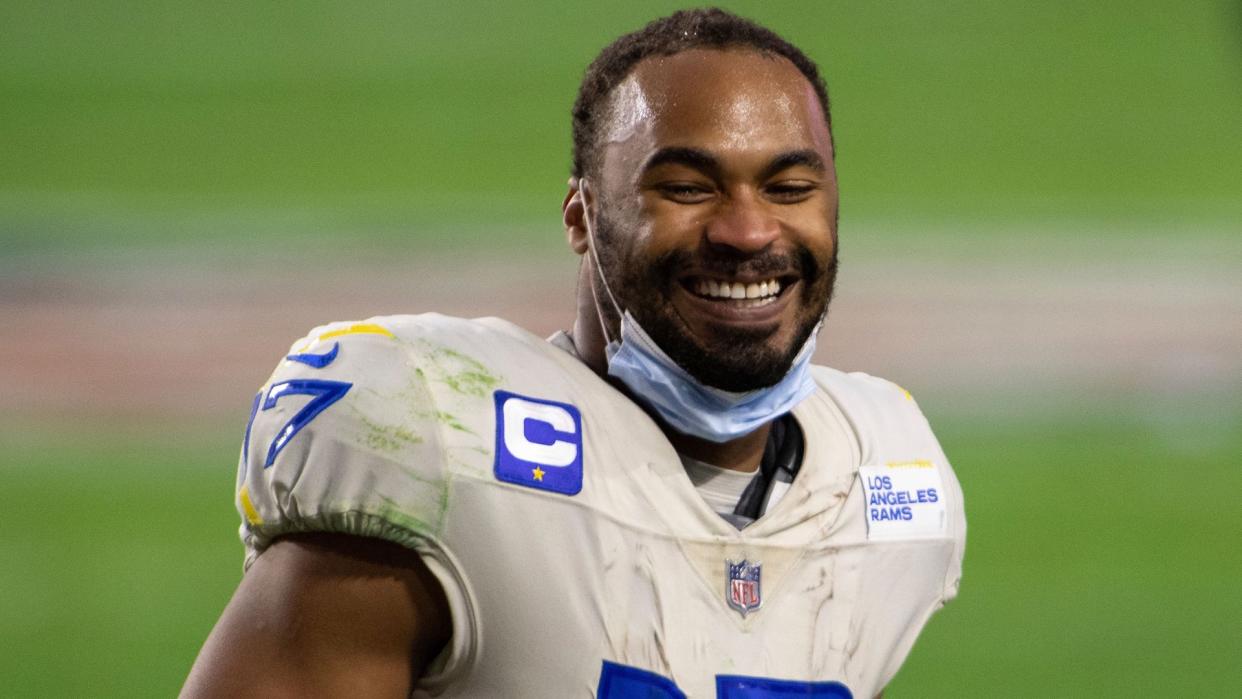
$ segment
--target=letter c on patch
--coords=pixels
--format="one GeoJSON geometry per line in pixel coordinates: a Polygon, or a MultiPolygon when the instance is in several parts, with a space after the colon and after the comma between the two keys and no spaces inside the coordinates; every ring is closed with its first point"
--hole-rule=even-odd
{"type": "Polygon", "coordinates": [[[583,488],[583,425],[581,412],[573,404],[519,395],[498,389],[494,394],[496,413],[496,446],[494,472],[499,480],[531,488],[569,495],[576,495],[583,488]]]}
{"type": "Polygon", "coordinates": [[[528,431],[528,420],[546,424],[555,432],[573,435],[578,431],[573,414],[560,406],[547,403],[538,403],[516,397],[510,397],[502,406],[505,445],[509,452],[519,459],[552,467],[564,467],[574,462],[578,454],[578,444],[553,436],[551,443],[539,443],[531,440],[528,431]]]}

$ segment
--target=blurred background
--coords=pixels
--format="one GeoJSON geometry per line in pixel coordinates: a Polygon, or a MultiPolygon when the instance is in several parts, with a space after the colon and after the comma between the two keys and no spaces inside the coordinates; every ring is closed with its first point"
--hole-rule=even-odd
{"type": "MultiPolygon", "coordinates": [[[[571,3],[69,3],[8,0],[0,5],[0,349],[0,694],[7,696],[172,696],[242,574],[232,490],[237,453],[252,395],[293,341],[319,322],[406,311],[505,316],[543,335],[570,324],[575,263],[558,224],[569,159],[569,112],[583,69],[607,41],[677,7],[669,2],[571,3]]],[[[976,0],[881,3],[858,1],[723,4],[775,28],[818,60],[830,84],[842,191],[842,274],[819,360],[892,379],[915,393],[963,481],[971,527],[961,598],[934,619],[885,697],[1222,696],[1242,693],[1242,558],[1238,530],[1242,435],[1242,5],[1232,0],[999,3],[976,0]]]]}

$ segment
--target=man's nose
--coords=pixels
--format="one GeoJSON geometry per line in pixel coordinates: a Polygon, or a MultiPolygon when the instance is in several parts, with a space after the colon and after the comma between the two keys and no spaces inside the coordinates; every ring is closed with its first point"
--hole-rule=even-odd
{"type": "Polygon", "coordinates": [[[762,201],[753,192],[740,192],[730,197],[722,203],[707,227],[706,233],[709,243],[731,247],[741,252],[754,253],[763,250],[779,237],[781,228],[779,221],[762,201]]]}

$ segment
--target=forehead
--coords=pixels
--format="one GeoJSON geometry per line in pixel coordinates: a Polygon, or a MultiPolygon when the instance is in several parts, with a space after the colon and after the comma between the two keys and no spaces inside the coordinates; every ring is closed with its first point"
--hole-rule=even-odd
{"type": "Polygon", "coordinates": [[[671,145],[703,148],[716,151],[755,152],[810,147],[831,160],[831,144],[823,112],[813,87],[797,68],[784,57],[763,54],[749,49],[725,50],[695,49],[668,56],[645,58],[613,92],[605,143],[607,151],[656,148],[671,145]]]}

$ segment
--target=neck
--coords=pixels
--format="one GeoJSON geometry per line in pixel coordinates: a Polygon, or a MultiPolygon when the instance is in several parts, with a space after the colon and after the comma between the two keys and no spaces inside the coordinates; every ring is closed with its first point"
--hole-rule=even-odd
{"type": "Polygon", "coordinates": [[[584,263],[579,266],[579,277],[577,285],[577,297],[575,322],[570,334],[579,358],[596,373],[603,377],[607,377],[607,357],[606,352],[607,340],[600,324],[600,316],[596,309],[593,291],[595,281],[593,272],[594,266],[588,263],[584,263]]]}
{"type": "Polygon", "coordinates": [[[663,431],[678,453],[696,460],[721,468],[738,471],[750,472],[755,471],[762,459],[770,430],[770,422],[748,434],[725,443],[715,443],[696,437],[678,433],[661,424],[663,431]]]}
{"type": "MultiPolygon", "coordinates": [[[[671,444],[682,455],[722,468],[741,471],[753,471],[761,461],[770,428],[770,422],[742,437],[723,443],[712,442],[674,431],[653,415],[671,444]]],[[[606,338],[601,326],[592,291],[594,282],[592,272],[594,265],[581,264],[579,273],[576,318],[570,334],[580,359],[596,373],[629,396],[625,387],[607,376],[606,338]]]]}

